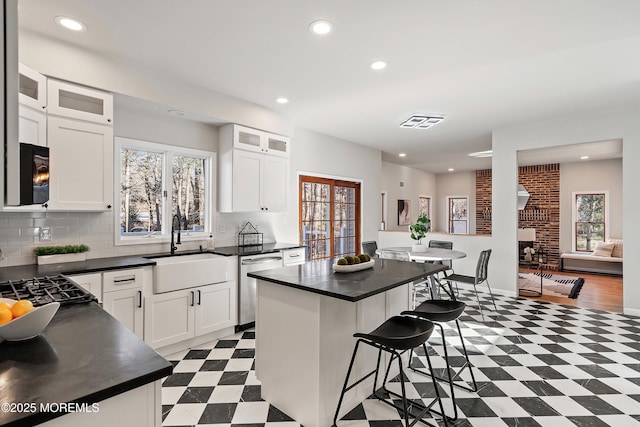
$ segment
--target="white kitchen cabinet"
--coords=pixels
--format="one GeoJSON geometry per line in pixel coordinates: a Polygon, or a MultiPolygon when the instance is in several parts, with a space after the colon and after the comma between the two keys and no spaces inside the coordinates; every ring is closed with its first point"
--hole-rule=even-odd
{"type": "Polygon", "coordinates": [[[146,342],[153,348],[159,348],[223,329],[234,326],[236,322],[237,305],[235,280],[194,288],[152,295],[145,298],[145,310],[144,319],[145,329],[144,333],[146,342]]]}
{"type": "Polygon", "coordinates": [[[19,65],[19,104],[35,109],[34,110],[46,113],[47,103],[47,78],[43,75],[21,63],[19,65]]]}
{"type": "Polygon", "coordinates": [[[48,115],[47,122],[51,177],[50,190],[50,199],[46,206],[51,210],[84,211],[104,211],[112,209],[113,191],[113,127],[48,115]]]}
{"type": "Polygon", "coordinates": [[[290,139],[287,137],[235,124],[231,124],[221,128],[221,133],[222,137],[233,140],[233,148],[256,152],[283,157],[289,157],[290,139]]]}
{"type": "Polygon", "coordinates": [[[143,305],[142,290],[128,289],[119,291],[103,292],[103,309],[118,320],[142,339],[144,335],[143,319],[143,305]]]}
{"type": "Polygon", "coordinates": [[[202,287],[196,289],[195,318],[195,336],[202,335],[236,325],[237,309],[236,281],[228,281],[222,283],[214,284],[202,287]]]}
{"type": "Polygon", "coordinates": [[[109,271],[102,273],[103,299],[103,308],[110,314],[141,338],[144,336],[143,293],[143,269],[129,269],[109,271]]]}
{"type": "Polygon", "coordinates": [[[226,161],[231,162],[231,167],[220,164],[221,173],[227,172],[231,177],[220,176],[220,191],[219,209],[223,212],[245,212],[268,211],[280,211],[286,209],[286,195],[288,171],[288,159],[266,155],[248,151],[233,149],[231,155],[226,157],[226,161]]]}
{"type": "Polygon", "coordinates": [[[111,126],[113,123],[113,95],[110,93],[53,79],[48,79],[47,84],[47,106],[49,114],[80,120],[93,122],[111,126]]]}
{"type": "Polygon", "coordinates": [[[47,146],[47,117],[44,110],[37,110],[20,103],[18,108],[19,120],[19,129],[18,134],[20,143],[24,143],[42,146],[47,146]]]}
{"type": "Polygon", "coordinates": [[[66,276],[70,279],[76,283],[95,296],[98,300],[98,302],[102,302],[102,273],[91,273],[89,274],[74,275],[66,276]]]}

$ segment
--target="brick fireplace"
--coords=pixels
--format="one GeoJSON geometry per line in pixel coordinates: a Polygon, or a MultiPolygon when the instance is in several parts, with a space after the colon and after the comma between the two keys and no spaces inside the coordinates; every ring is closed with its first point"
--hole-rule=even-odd
{"type": "MultiPolygon", "coordinates": [[[[536,232],[536,246],[541,245],[547,257],[548,268],[556,270],[559,265],[559,235],[560,213],[560,164],[548,164],[519,167],[519,182],[529,191],[530,197],[524,210],[519,211],[518,228],[534,228],[536,232]]],[[[491,203],[492,195],[491,170],[477,170],[476,175],[476,234],[491,234],[491,216],[492,208],[491,203]]]]}

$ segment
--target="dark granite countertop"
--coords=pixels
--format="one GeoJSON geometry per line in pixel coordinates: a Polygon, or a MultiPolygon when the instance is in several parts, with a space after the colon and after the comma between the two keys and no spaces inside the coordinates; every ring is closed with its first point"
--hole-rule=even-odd
{"type": "Polygon", "coordinates": [[[40,265],[32,264],[0,268],[0,281],[21,279],[52,275],[64,274],[68,275],[75,274],[80,274],[103,271],[147,266],[157,264],[153,260],[138,256],[125,256],[121,257],[115,257],[91,259],[84,261],[45,265],[40,265]]]}
{"type": "MultiPolygon", "coordinates": [[[[50,403],[72,402],[92,404],[139,387],[172,374],[172,364],[160,356],[139,338],[95,303],[62,306],[42,334],[34,339],[21,342],[0,342],[0,393],[3,403],[50,403]]],[[[61,415],[57,413],[16,413],[0,411],[0,426],[32,426],[61,415]]]]}
{"type": "Polygon", "coordinates": [[[247,276],[278,284],[353,302],[358,301],[407,283],[424,278],[437,272],[445,270],[445,266],[438,264],[409,262],[386,259],[375,259],[375,267],[355,272],[345,273],[335,273],[332,268],[333,261],[326,261],[308,262],[303,265],[293,266],[248,273],[247,276]]]}
{"type": "Polygon", "coordinates": [[[301,244],[273,243],[265,243],[262,245],[242,247],[235,246],[221,247],[209,250],[209,252],[220,255],[229,256],[243,256],[277,252],[281,250],[301,247],[301,244]]]}

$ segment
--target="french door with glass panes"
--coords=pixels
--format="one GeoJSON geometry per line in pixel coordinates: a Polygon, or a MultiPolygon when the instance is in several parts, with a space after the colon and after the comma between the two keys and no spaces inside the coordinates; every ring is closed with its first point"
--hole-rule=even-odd
{"type": "Polygon", "coordinates": [[[307,247],[307,260],[335,259],[349,255],[355,255],[360,253],[360,183],[308,176],[300,176],[299,188],[300,194],[300,222],[299,227],[301,244],[307,247]]]}

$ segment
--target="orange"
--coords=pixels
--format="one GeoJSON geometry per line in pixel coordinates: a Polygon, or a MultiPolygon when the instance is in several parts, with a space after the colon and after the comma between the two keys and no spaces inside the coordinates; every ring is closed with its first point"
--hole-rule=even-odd
{"type": "Polygon", "coordinates": [[[16,318],[24,315],[28,313],[33,310],[33,306],[31,302],[28,300],[20,300],[13,304],[11,308],[11,312],[12,312],[14,318],[16,318]]]}
{"type": "Polygon", "coordinates": [[[10,309],[4,307],[0,307],[0,325],[3,325],[9,322],[14,318],[10,309]]]}
{"type": "Polygon", "coordinates": [[[5,308],[9,310],[11,309],[11,304],[10,304],[6,302],[2,301],[1,303],[0,301],[0,309],[3,308],[5,308]]]}

